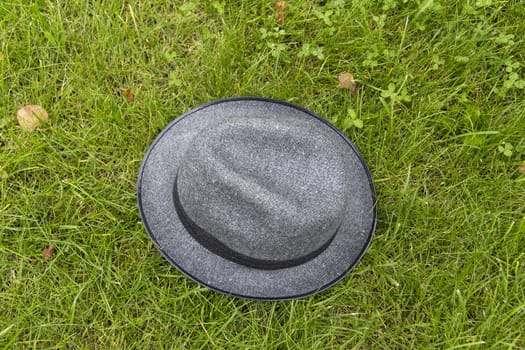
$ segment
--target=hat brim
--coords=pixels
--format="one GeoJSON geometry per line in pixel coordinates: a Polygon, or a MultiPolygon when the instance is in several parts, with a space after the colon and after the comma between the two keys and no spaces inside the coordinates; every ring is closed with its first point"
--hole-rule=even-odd
{"type": "Polygon", "coordinates": [[[146,153],[140,169],[137,186],[137,197],[140,214],[147,232],[163,256],[180,271],[203,286],[222,293],[248,299],[267,300],[286,300],[304,297],[326,289],[344,277],[358,262],[370,244],[376,225],[375,191],[370,173],[364,160],[353,143],[336,128],[317,115],[301,107],[285,102],[266,98],[248,97],[238,97],[210,102],[189,111],[173,121],[159,134],[146,153]],[[353,195],[348,206],[348,212],[333,240],[326,250],[313,259],[301,265],[275,270],[258,269],[238,264],[213,253],[201,245],[188,233],[179,219],[173,201],[172,190],[179,165],[190,142],[204,128],[231,116],[269,116],[292,115],[319,120],[319,127],[329,127],[335,136],[342,138],[348,146],[348,156],[350,160],[353,195]]]}

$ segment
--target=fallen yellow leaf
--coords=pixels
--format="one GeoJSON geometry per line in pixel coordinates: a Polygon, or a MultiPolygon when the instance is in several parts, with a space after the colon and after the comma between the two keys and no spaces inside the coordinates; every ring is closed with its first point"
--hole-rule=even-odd
{"type": "Polygon", "coordinates": [[[357,92],[357,85],[354,78],[353,73],[349,72],[344,72],[346,73],[341,73],[339,76],[339,83],[336,88],[344,89],[348,89],[352,92],[350,93],[356,94],[357,92]]]}
{"type": "Polygon", "coordinates": [[[22,129],[32,132],[43,123],[48,120],[48,114],[46,110],[42,106],[36,105],[28,105],[19,109],[17,113],[17,118],[18,122],[22,129]]]}

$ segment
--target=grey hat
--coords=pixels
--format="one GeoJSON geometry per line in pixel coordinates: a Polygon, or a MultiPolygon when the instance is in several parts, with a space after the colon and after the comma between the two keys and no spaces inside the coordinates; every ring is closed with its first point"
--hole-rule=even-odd
{"type": "Polygon", "coordinates": [[[148,233],[166,259],[184,274],[206,287],[227,294],[250,299],[281,300],[304,297],[325,289],[337,282],[353,268],[370,244],[376,224],[375,194],[370,172],[355,146],[333,126],[310,111],[286,102],[263,98],[242,97],[214,101],[191,110],[170,123],[155,140],[144,157],[138,180],[138,204],[142,220],[148,233]]]}

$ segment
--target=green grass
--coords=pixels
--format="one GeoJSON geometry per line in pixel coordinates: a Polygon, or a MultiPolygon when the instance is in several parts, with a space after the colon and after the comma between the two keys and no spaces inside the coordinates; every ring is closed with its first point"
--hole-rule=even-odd
{"type": "Polygon", "coordinates": [[[525,349],[525,176],[517,170],[525,159],[525,22],[523,2],[498,0],[342,1],[294,1],[286,10],[286,22],[279,27],[272,1],[104,1],[11,0],[0,4],[0,348],[171,349],[351,349],[438,348],[525,349]],[[187,110],[212,99],[241,95],[255,95],[282,99],[305,106],[339,126],[354,141],[371,167],[378,194],[378,230],[370,248],[353,272],[330,290],[303,300],[277,303],[237,300],[202,288],[171,267],[154,248],[140,221],[136,204],[135,184],[140,162],[149,144],[168,122],[187,110]],[[16,109],[27,104],[40,104],[49,111],[50,121],[34,133],[25,132],[16,124],[16,109]],[[353,71],[359,87],[357,96],[336,88],[339,73],[353,71]],[[56,251],[50,262],[43,259],[41,251],[53,241],[56,251]],[[348,127],[352,116],[363,121],[363,128],[348,127]],[[513,147],[511,156],[501,153],[504,143],[513,147]],[[135,101],[128,102],[125,89],[131,90],[135,101]]]}

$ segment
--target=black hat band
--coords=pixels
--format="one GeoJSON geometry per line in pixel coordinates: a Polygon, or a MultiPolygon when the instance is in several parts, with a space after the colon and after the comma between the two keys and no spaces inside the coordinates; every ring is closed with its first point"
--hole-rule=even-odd
{"type": "Polygon", "coordinates": [[[257,259],[238,252],[232,249],[223,243],[193,221],[185,211],[179,197],[177,185],[177,175],[173,188],[173,199],[176,212],[181,222],[189,234],[199,243],[213,253],[233,262],[250,267],[271,270],[280,269],[292,267],[306,263],[317,256],[325,250],[331,243],[340,228],[338,226],[333,235],[321,246],[315,250],[303,256],[297,258],[285,260],[279,260],[257,259]]]}

